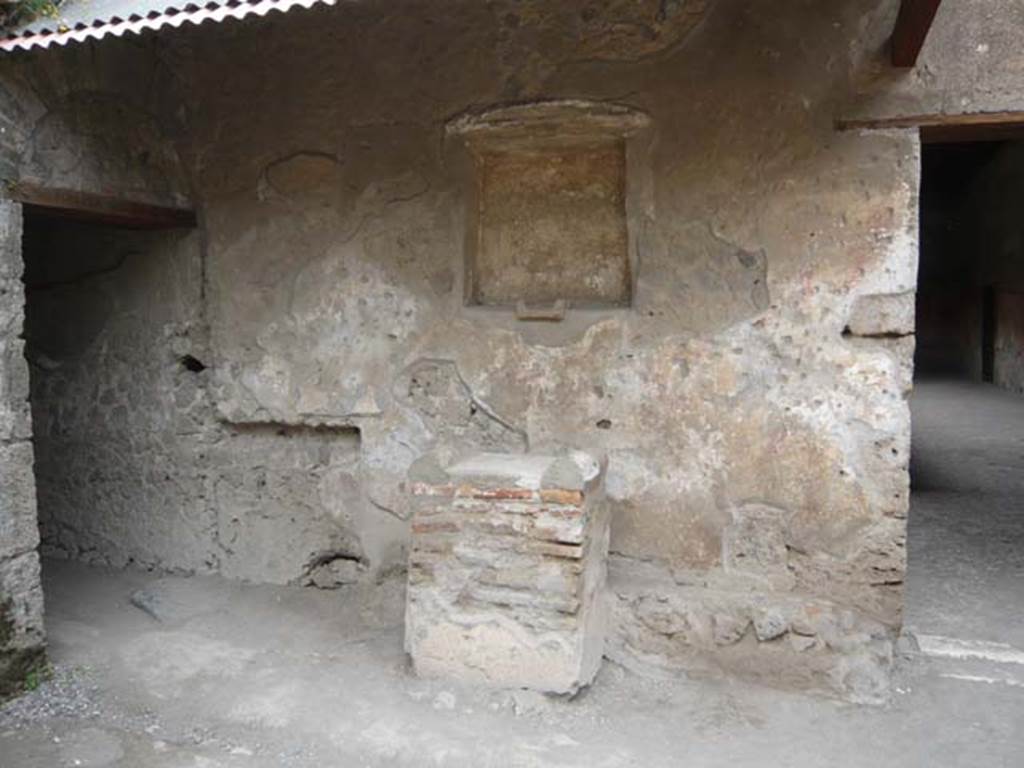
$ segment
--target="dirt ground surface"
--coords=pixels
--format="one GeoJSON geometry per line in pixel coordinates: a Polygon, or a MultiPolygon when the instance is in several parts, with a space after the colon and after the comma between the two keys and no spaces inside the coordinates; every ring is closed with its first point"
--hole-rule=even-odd
{"type": "Polygon", "coordinates": [[[1007,643],[1024,650],[1024,397],[989,385],[952,381],[918,382],[913,396],[912,505],[908,534],[909,560],[904,624],[911,632],[1007,643]]]}
{"type": "Polygon", "coordinates": [[[130,570],[102,571],[64,562],[45,563],[47,618],[54,678],[0,710],[0,768],[95,766],[175,768],[406,766],[587,766],[1011,766],[1024,765],[1024,433],[1024,400],[989,387],[939,383],[920,386],[914,397],[916,492],[911,523],[907,621],[921,645],[904,640],[891,706],[868,708],[726,680],[670,678],[651,680],[606,662],[594,686],[572,700],[467,688],[412,677],[402,650],[402,581],[330,590],[245,585],[216,578],[162,576],[130,570]]]}

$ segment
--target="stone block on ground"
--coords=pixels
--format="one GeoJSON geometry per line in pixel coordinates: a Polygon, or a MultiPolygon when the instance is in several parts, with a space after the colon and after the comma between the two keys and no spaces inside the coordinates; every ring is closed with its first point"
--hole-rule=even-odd
{"type": "Polygon", "coordinates": [[[608,520],[601,490],[602,470],[598,462],[580,452],[563,457],[481,453],[448,467],[443,477],[431,477],[429,483],[412,476],[413,515],[406,617],[406,646],[418,675],[556,693],[573,693],[593,680],[603,655],[607,611],[603,600],[608,542],[608,520]]]}
{"type": "MultiPolygon", "coordinates": [[[[610,627],[606,651],[609,660],[644,674],[684,672],[698,674],[732,674],[761,684],[812,691],[859,703],[884,704],[889,700],[895,631],[870,615],[822,598],[797,591],[778,591],[767,581],[759,588],[744,573],[705,578],[700,584],[687,583],[662,564],[612,557],[609,562],[610,627]]],[[[755,505],[742,511],[761,525],[770,510],[755,505]]]]}

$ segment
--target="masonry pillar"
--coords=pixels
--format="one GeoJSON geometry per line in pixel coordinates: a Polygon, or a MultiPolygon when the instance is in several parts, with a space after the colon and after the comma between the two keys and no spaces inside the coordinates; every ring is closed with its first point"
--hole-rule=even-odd
{"type": "Polygon", "coordinates": [[[564,457],[484,453],[472,456],[424,480],[412,476],[415,500],[406,615],[406,645],[418,674],[507,687],[520,687],[555,693],[572,693],[591,682],[603,657],[606,621],[604,591],[608,542],[608,516],[601,497],[602,472],[598,462],[580,452],[564,457]]]}
{"type": "Polygon", "coordinates": [[[29,372],[24,356],[24,342],[21,337],[24,317],[24,290],[22,280],[22,214],[20,204],[0,199],[0,699],[18,691],[31,671],[43,662],[44,656],[43,601],[37,548],[39,539],[37,523],[29,397],[29,372]]]}

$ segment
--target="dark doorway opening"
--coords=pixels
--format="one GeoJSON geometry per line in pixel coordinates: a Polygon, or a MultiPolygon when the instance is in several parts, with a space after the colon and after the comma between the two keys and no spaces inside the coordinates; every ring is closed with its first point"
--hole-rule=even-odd
{"type": "Polygon", "coordinates": [[[970,657],[973,669],[950,668],[948,673],[1005,682],[1018,672],[996,658],[1024,658],[1024,444],[1024,220],[1024,142],[1004,132],[994,140],[948,143],[950,132],[944,132],[943,142],[923,144],[920,208],[920,253],[916,325],[915,385],[912,400],[911,514],[909,519],[905,625],[918,638],[923,650],[953,666],[970,657]]]}
{"type": "Polygon", "coordinates": [[[91,203],[96,197],[40,192],[24,205],[23,250],[25,294],[25,354],[29,367],[37,507],[43,556],[118,567],[135,562],[133,552],[156,552],[175,546],[174,528],[188,502],[178,501],[182,460],[201,455],[204,447],[196,435],[204,406],[196,379],[205,364],[182,346],[184,337],[198,324],[200,273],[194,230],[150,217],[151,206],[105,201],[106,209],[70,207],[77,202],[91,203]]]}

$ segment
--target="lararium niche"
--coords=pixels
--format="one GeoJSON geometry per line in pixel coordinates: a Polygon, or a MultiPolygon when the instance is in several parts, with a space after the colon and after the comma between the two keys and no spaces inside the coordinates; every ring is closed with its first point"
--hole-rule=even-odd
{"type": "Polygon", "coordinates": [[[646,115],[624,106],[576,101],[559,101],[518,105],[461,117],[448,124],[448,135],[462,140],[471,160],[467,193],[465,300],[467,305],[516,308],[522,320],[562,311],[567,307],[588,308],[628,307],[631,303],[636,260],[630,229],[631,209],[636,208],[636,142],[650,123],[646,115]]]}

